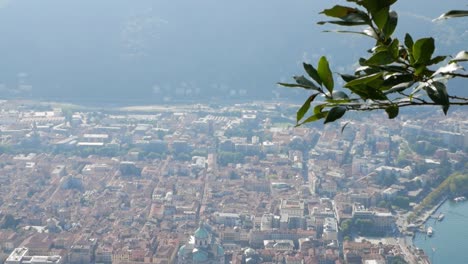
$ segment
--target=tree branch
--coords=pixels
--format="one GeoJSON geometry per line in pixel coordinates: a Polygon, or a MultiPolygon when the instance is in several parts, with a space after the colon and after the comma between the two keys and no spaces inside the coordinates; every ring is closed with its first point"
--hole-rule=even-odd
{"type": "Polygon", "coordinates": [[[468,101],[468,98],[464,97],[454,96],[447,96],[451,99],[460,100],[464,101],[468,101]]]}
{"type": "MultiPolygon", "coordinates": [[[[358,104],[360,103],[341,105],[345,107],[346,107],[347,110],[356,111],[364,111],[383,110],[387,108],[388,107],[396,105],[400,108],[402,107],[415,106],[441,106],[441,104],[436,103],[432,102],[422,101],[418,102],[412,101],[404,101],[402,102],[377,102],[369,104],[358,104]]],[[[450,102],[450,105],[454,105],[467,106],[468,104],[468,98],[464,98],[462,102],[450,102]]]]}

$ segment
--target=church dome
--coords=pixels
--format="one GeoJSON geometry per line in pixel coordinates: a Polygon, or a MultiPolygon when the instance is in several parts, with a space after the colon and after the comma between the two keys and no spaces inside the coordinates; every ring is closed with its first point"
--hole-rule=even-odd
{"type": "Polygon", "coordinates": [[[215,241],[212,237],[209,227],[202,222],[200,222],[199,228],[195,230],[195,231],[185,245],[180,247],[177,253],[178,257],[178,263],[183,264],[191,263],[192,264],[220,263],[224,263],[225,252],[222,246],[215,241]]]}
{"type": "Polygon", "coordinates": [[[194,252],[193,254],[193,258],[192,258],[195,263],[204,263],[208,261],[208,254],[206,252],[198,250],[199,251],[194,252]]]}
{"type": "Polygon", "coordinates": [[[222,246],[221,245],[217,245],[217,254],[220,255],[224,255],[224,250],[222,246]]]}
{"type": "Polygon", "coordinates": [[[185,254],[185,250],[186,246],[184,245],[182,245],[179,250],[177,254],[179,255],[177,256],[181,256],[185,254]]]}
{"type": "Polygon", "coordinates": [[[194,236],[197,239],[207,239],[209,237],[209,233],[208,232],[203,226],[204,225],[200,225],[200,227],[195,231],[194,236]]]}

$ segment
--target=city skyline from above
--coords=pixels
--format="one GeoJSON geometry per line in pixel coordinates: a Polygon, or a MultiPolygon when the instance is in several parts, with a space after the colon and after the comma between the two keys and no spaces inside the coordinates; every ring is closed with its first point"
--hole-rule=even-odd
{"type": "MultiPolygon", "coordinates": [[[[315,125],[294,128],[294,119],[285,117],[283,113],[294,112],[297,106],[284,103],[260,103],[210,106],[201,104],[116,108],[107,111],[22,101],[2,101],[0,105],[1,158],[0,167],[0,240],[3,259],[41,260],[53,263],[214,263],[243,263],[249,259],[255,263],[338,261],[372,260],[387,263],[430,263],[431,252],[418,251],[412,241],[413,234],[426,235],[425,228],[434,226],[434,237],[438,238],[440,228],[431,222],[432,213],[445,198],[451,200],[465,193],[468,135],[465,111],[452,111],[449,116],[438,115],[434,109],[389,120],[384,113],[348,118],[349,123],[341,133],[341,123],[323,126],[315,125]],[[446,184],[450,195],[444,198],[436,193],[446,184]]],[[[443,255],[444,244],[436,247],[443,255]]]]}

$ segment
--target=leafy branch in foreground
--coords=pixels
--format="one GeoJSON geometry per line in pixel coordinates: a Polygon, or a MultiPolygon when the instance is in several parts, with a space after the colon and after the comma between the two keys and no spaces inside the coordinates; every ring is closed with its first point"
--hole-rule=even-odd
{"type": "MultiPolygon", "coordinates": [[[[443,111],[446,115],[451,105],[468,105],[468,98],[451,95],[447,92],[447,83],[450,78],[468,78],[468,74],[461,64],[468,62],[468,51],[460,51],[456,56],[435,56],[434,52],[436,48],[434,38],[430,37],[414,40],[408,32],[402,41],[392,36],[399,20],[397,13],[389,8],[398,0],[346,0],[354,3],[357,7],[337,5],[320,13],[335,20],[319,21],[318,25],[329,24],[351,27],[360,26],[360,31],[348,30],[326,31],[331,32],[359,34],[375,39],[375,46],[367,52],[371,53],[368,58],[359,58],[359,66],[353,74],[339,74],[346,84],[341,91],[334,90],[334,79],[326,57],[321,57],[318,62],[317,67],[307,63],[302,63],[307,76],[294,76],[295,83],[278,83],[284,87],[309,89],[312,93],[297,112],[296,126],[323,119],[325,124],[339,119],[348,111],[362,111],[385,110],[390,119],[397,117],[401,107],[428,105],[437,105],[442,107],[443,111]],[[313,102],[320,95],[324,97],[324,101],[313,102]]],[[[456,10],[441,15],[437,20],[455,17],[468,16],[468,11],[456,10]]]]}

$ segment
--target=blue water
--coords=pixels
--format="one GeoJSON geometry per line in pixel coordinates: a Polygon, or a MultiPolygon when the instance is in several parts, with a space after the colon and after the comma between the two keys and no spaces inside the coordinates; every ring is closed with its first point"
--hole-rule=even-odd
{"type": "Polygon", "coordinates": [[[435,214],[443,213],[446,217],[440,222],[434,219],[427,220],[426,226],[432,226],[435,234],[430,238],[423,234],[417,234],[414,241],[415,246],[423,249],[432,261],[432,263],[459,263],[461,264],[468,263],[468,259],[467,255],[468,251],[468,202],[455,203],[450,201],[442,205],[435,214]]]}

